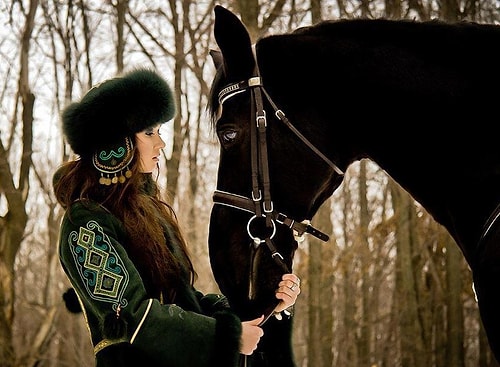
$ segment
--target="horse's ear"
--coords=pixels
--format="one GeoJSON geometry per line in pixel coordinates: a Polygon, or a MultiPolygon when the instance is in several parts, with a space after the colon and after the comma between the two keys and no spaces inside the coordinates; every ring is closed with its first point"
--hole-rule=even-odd
{"type": "Polygon", "coordinates": [[[227,68],[226,70],[228,79],[236,81],[248,78],[253,75],[255,64],[249,33],[239,18],[233,13],[220,5],[216,5],[214,9],[215,16],[214,31],[215,40],[220,49],[227,68]]]}
{"type": "Polygon", "coordinates": [[[210,55],[214,64],[215,68],[218,69],[222,66],[223,62],[222,52],[221,54],[221,52],[217,50],[211,49],[209,52],[210,55]]]}

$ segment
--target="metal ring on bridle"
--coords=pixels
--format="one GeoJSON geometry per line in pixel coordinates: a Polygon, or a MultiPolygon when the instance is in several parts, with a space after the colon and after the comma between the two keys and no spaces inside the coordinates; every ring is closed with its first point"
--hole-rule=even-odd
{"type": "MultiPolygon", "coordinates": [[[[251,239],[255,242],[257,241],[255,240],[259,240],[259,243],[262,243],[266,241],[264,240],[262,240],[258,237],[252,235],[250,229],[250,225],[253,220],[258,216],[254,215],[249,219],[249,220],[247,224],[247,232],[251,239]]],[[[272,234],[267,238],[272,239],[276,233],[276,227],[275,223],[273,219],[271,219],[271,221],[273,228],[272,234]]]]}

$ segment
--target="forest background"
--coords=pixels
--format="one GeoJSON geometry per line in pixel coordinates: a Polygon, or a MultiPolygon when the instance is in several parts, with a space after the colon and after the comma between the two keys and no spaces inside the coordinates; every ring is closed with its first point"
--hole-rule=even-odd
{"type": "MultiPolygon", "coordinates": [[[[175,89],[179,112],[164,132],[167,142],[160,180],[165,191],[170,197],[186,234],[199,276],[196,285],[203,292],[218,292],[218,287],[211,274],[207,249],[207,228],[215,183],[219,148],[209,123],[206,107],[209,88],[215,70],[208,53],[215,45],[212,34],[214,4],[222,4],[240,15],[255,40],[265,34],[281,33],[325,19],[356,18],[375,18],[458,21],[467,20],[482,23],[500,23],[499,0],[336,0],[212,1],[110,0],[106,1],[0,0],[0,7],[0,214],[0,367],[36,367],[93,366],[93,351],[82,315],[69,314],[62,301],[62,295],[69,285],[60,267],[57,252],[58,230],[63,212],[57,204],[51,189],[52,175],[61,163],[73,157],[61,134],[60,112],[70,101],[78,99],[94,84],[137,66],[149,66],[158,70],[175,89]]],[[[446,367],[499,366],[492,358],[480,321],[472,287],[470,271],[454,241],[421,207],[373,162],[363,160],[349,167],[344,183],[313,219],[315,226],[331,235],[330,242],[323,243],[310,238],[300,244],[293,271],[302,277],[302,293],[295,308],[293,341],[297,366],[446,367]]]]}

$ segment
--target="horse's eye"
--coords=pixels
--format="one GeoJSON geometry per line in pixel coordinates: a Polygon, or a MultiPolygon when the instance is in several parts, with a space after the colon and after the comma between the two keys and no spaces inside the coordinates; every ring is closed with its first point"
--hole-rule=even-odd
{"type": "Polygon", "coordinates": [[[228,130],[224,130],[220,135],[221,143],[224,144],[228,144],[232,143],[235,139],[237,135],[237,131],[233,129],[226,129],[228,130]]]}

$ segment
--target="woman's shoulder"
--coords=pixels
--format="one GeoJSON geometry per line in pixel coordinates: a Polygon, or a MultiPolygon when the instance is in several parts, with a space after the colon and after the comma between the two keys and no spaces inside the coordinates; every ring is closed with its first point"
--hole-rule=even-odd
{"type": "Polygon", "coordinates": [[[119,219],[104,206],[94,201],[90,200],[77,200],[71,204],[65,214],[65,220],[75,225],[81,225],[90,221],[103,222],[110,224],[120,225],[121,223],[119,219]]]}
{"type": "Polygon", "coordinates": [[[121,221],[107,209],[98,203],[89,201],[76,201],[70,205],[65,214],[60,227],[60,239],[66,241],[71,240],[77,237],[81,239],[90,238],[97,236],[100,238],[112,238],[116,241],[120,242],[124,241],[127,236],[126,231],[121,221]]]}
{"type": "Polygon", "coordinates": [[[68,214],[73,215],[77,214],[82,215],[89,214],[93,215],[100,214],[102,215],[107,214],[112,215],[112,213],[102,205],[92,200],[85,200],[81,199],[73,202],[69,207],[67,211],[68,214]]]}

